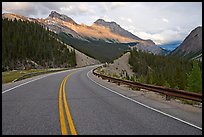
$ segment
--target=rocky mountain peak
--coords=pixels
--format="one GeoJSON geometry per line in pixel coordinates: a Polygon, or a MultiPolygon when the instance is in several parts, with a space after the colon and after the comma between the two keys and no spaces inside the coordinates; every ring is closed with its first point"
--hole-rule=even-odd
{"type": "Polygon", "coordinates": [[[100,25],[106,27],[112,28],[116,27],[120,27],[121,26],[116,23],[117,22],[110,21],[112,22],[108,22],[103,19],[99,19],[95,21],[94,24],[100,25]]]}
{"type": "Polygon", "coordinates": [[[49,17],[53,18],[57,18],[61,20],[75,24],[77,23],[74,21],[74,20],[67,16],[63,14],[59,14],[59,13],[55,11],[51,11],[51,14],[50,12],[49,17]]]}
{"type": "Polygon", "coordinates": [[[106,27],[110,29],[111,31],[112,32],[121,36],[126,37],[137,40],[141,40],[142,39],[138,37],[128,31],[124,29],[119,25],[115,22],[111,21],[112,22],[108,22],[102,19],[99,19],[95,21],[94,24],[106,27]]]}
{"type": "Polygon", "coordinates": [[[99,24],[104,22],[106,21],[102,19],[98,19],[93,23],[97,23],[95,24],[99,23],[99,24]]]}
{"type": "Polygon", "coordinates": [[[51,14],[50,12],[49,17],[56,17],[58,18],[62,15],[60,14],[55,11],[51,11],[51,14]]]}

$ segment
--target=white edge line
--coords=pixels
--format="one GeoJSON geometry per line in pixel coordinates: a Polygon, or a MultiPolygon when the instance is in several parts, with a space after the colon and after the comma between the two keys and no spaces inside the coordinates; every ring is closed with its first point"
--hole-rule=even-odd
{"type": "MultiPolygon", "coordinates": [[[[34,81],[47,77],[55,74],[62,73],[68,71],[72,71],[78,69],[88,68],[93,67],[93,66],[87,66],[85,67],[77,68],[63,71],[58,72],[54,73],[48,74],[45,76],[35,79],[28,81],[19,85],[13,87],[9,89],[2,91],[2,94],[12,90],[19,87],[27,84],[34,81]]],[[[99,65],[94,65],[94,66],[98,66],[99,65]]]]}
{"type": "Polygon", "coordinates": [[[102,85],[97,82],[96,82],[92,79],[90,78],[88,74],[93,70],[94,69],[90,70],[87,74],[87,76],[91,81],[100,86],[118,95],[134,102],[145,107],[157,112],[172,118],[179,121],[194,127],[200,130],[202,130],[202,128],[190,123],[179,118],[175,117],[171,115],[156,109],[146,105],[135,100],[121,94],[115,91],[113,91],[113,90],[106,87],[102,85]]]}
{"type": "Polygon", "coordinates": [[[28,81],[19,85],[13,87],[9,89],[2,91],[2,94],[12,90],[14,89],[22,86],[32,82],[46,77],[56,74],[61,73],[68,71],[72,71],[78,69],[83,69],[81,68],[75,68],[77,69],[72,69],[58,72],[54,73],[48,74],[45,76],[43,76],[39,78],[28,81]]]}

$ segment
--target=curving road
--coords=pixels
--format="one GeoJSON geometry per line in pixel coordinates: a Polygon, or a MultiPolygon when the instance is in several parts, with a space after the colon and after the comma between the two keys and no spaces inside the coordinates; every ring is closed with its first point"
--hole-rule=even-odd
{"type": "Polygon", "coordinates": [[[52,74],[48,74],[28,79],[14,83],[2,85],[2,135],[28,135],[32,134],[41,135],[62,135],[60,134],[97,135],[101,134],[104,135],[127,135],[125,134],[143,135],[202,135],[202,121],[200,126],[183,122],[166,114],[132,100],[112,90],[103,86],[94,80],[94,77],[90,71],[97,66],[91,66],[83,68],[60,72],[52,74]]]}

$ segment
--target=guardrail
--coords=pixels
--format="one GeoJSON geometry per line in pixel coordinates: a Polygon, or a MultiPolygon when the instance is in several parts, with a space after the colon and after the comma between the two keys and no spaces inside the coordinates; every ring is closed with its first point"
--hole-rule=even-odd
{"type": "Polygon", "coordinates": [[[125,80],[120,79],[107,76],[100,74],[96,72],[95,73],[96,69],[103,67],[101,66],[99,67],[98,67],[94,69],[93,70],[93,74],[97,76],[102,78],[103,79],[107,79],[109,81],[117,83],[120,85],[120,84],[124,84],[129,86],[132,87],[137,88],[144,89],[152,91],[161,93],[166,95],[166,99],[169,100],[171,96],[187,99],[195,101],[202,102],[202,94],[190,92],[182,90],[175,89],[159,86],[158,86],[147,84],[136,82],[125,80]]]}

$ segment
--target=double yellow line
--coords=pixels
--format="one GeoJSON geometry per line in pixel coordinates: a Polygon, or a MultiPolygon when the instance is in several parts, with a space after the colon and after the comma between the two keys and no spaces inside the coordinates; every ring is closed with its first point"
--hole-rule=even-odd
{"type": "Polygon", "coordinates": [[[64,102],[64,106],[66,114],[68,120],[69,128],[70,126],[70,131],[72,135],[77,135],[76,130],[73,123],[69,109],[66,98],[65,87],[66,82],[70,75],[72,75],[75,71],[71,73],[64,78],[60,86],[59,97],[59,109],[60,119],[61,131],[62,135],[68,135],[68,131],[67,131],[65,119],[63,106],[62,99],[64,102]]]}

